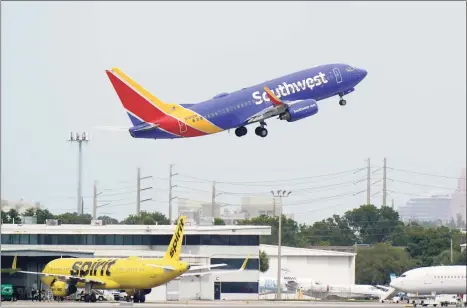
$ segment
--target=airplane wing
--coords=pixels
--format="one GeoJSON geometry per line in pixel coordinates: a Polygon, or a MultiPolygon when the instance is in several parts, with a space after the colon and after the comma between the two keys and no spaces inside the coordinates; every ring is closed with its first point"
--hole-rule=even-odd
{"type": "MultiPolygon", "coordinates": [[[[247,257],[241,267],[241,268],[235,271],[235,270],[214,271],[201,272],[193,273],[188,272],[181,275],[180,277],[193,276],[198,276],[213,275],[219,275],[233,273],[243,271],[246,267],[248,260],[249,257],[247,257]]],[[[222,265],[224,264],[218,264],[217,266],[222,265]]],[[[210,266],[212,267],[216,266],[215,265],[210,266]]],[[[196,268],[199,269],[201,268],[196,268]]]]}
{"type": "MultiPolygon", "coordinates": [[[[202,269],[218,267],[225,266],[228,264],[216,264],[214,265],[209,265],[195,266],[191,266],[189,270],[189,271],[202,269]]],[[[171,271],[175,270],[175,268],[169,265],[165,265],[149,264],[145,264],[146,266],[157,267],[155,268],[160,268],[171,271]]]]}
{"type": "Polygon", "coordinates": [[[79,282],[84,283],[105,284],[105,281],[89,278],[73,276],[58,274],[44,273],[40,272],[22,271],[17,271],[18,273],[33,274],[42,276],[47,277],[53,277],[60,281],[62,281],[70,284],[71,283],[79,282]]]}
{"type": "Polygon", "coordinates": [[[290,103],[280,100],[268,87],[264,87],[264,89],[271,102],[273,105],[255,114],[249,118],[245,121],[245,125],[253,123],[262,121],[269,118],[280,115],[287,110],[289,106],[295,102],[290,103]]]}

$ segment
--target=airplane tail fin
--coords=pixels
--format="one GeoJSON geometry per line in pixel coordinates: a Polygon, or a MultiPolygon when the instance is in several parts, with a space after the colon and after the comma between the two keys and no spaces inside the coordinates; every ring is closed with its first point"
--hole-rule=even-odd
{"type": "Polygon", "coordinates": [[[180,257],[181,249],[183,241],[184,230],[186,218],[186,216],[180,216],[172,238],[166,252],[164,256],[164,260],[165,259],[176,261],[179,261],[180,257]]]}
{"type": "Polygon", "coordinates": [[[3,268],[1,269],[1,273],[7,273],[11,275],[21,270],[20,268],[17,268],[17,255],[15,255],[15,256],[12,263],[12,267],[10,268],[3,268]]]}
{"type": "Polygon", "coordinates": [[[12,267],[13,270],[16,270],[17,264],[17,256],[16,254],[13,260],[12,267]]]}
{"type": "Polygon", "coordinates": [[[124,107],[127,111],[129,117],[133,125],[136,126],[145,122],[154,123],[159,119],[170,113],[175,105],[171,104],[166,104],[156,97],[124,73],[119,68],[113,68],[110,70],[106,70],[107,75],[111,82],[124,107]]]}

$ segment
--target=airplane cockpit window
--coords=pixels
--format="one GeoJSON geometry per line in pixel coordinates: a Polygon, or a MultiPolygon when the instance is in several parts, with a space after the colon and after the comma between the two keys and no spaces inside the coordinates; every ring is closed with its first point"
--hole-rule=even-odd
{"type": "Polygon", "coordinates": [[[356,69],[354,68],[356,67],[352,67],[350,66],[345,69],[349,72],[350,72],[356,69]]]}
{"type": "Polygon", "coordinates": [[[399,276],[403,278],[407,276],[405,275],[401,275],[402,276],[399,276]]]}

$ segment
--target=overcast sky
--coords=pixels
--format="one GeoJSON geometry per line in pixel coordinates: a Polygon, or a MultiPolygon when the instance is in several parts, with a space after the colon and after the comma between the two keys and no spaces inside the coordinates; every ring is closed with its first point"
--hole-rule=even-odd
{"type": "MultiPolygon", "coordinates": [[[[114,205],[101,208],[98,212],[121,218],[134,211],[136,168],[141,166],[143,175],[158,177],[143,183],[155,188],[142,193],[142,198],[153,198],[156,202],[142,203],[142,209],[167,212],[169,163],[175,163],[174,196],[210,202],[211,180],[230,182],[257,182],[243,185],[217,184],[217,190],[226,192],[217,198],[221,203],[240,204],[242,195],[259,194],[269,197],[271,188],[281,188],[294,191],[287,201],[285,212],[293,212],[300,222],[310,222],[344,212],[365,202],[365,193],[355,194],[367,188],[365,182],[366,172],[348,173],[327,178],[274,182],[262,182],[315,176],[365,167],[367,158],[371,157],[374,172],[380,168],[385,156],[391,168],[448,176],[453,178],[429,177],[393,170],[388,173],[388,204],[393,197],[398,207],[412,197],[435,191],[451,193],[466,159],[466,2],[327,2],[205,2],[138,2],[71,2],[2,2],[1,123],[1,198],[10,200],[23,199],[38,201],[55,213],[76,210],[78,146],[66,142],[70,131],[92,131],[92,141],[83,148],[83,192],[86,212],[91,212],[93,180],[99,180],[99,189],[116,189],[103,194],[101,200],[113,200],[114,205]],[[126,133],[92,130],[97,125],[129,126],[130,122],[104,71],[116,65],[162,100],[173,103],[196,103],[222,92],[229,92],[303,69],[326,63],[345,63],[368,70],[368,76],[347,99],[346,107],[339,106],[337,97],[321,101],[318,115],[293,123],[272,119],[268,121],[269,135],[263,139],[251,133],[238,139],[232,131],[205,137],[181,140],[135,140],[126,133]]],[[[381,205],[381,181],[372,186],[373,203],[381,205]]],[[[381,170],[373,174],[373,183],[381,179],[381,170]]]]}

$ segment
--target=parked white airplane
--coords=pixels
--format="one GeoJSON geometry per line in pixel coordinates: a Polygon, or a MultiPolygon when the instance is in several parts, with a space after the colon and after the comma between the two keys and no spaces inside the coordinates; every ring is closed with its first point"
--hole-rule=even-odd
{"type": "MultiPolygon", "coordinates": [[[[388,292],[388,290],[369,285],[331,285],[323,284],[310,278],[299,278],[289,275],[284,275],[281,279],[281,290],[283,291],[294,292],[300,289],[304,291],[309,291],[323,293],[327,296],[335,296],[343,298],[379,298],[388,292]]],[[[269,277],[260,277],[260,293],[268,293],[277,291],[277,279],[269,277]]]]}
{"type": "Polygon", "coordinates": [[[420,295],[425,294],[463,294],[467,293],[466,278],[467,280],[467,266],[463,265],[455,265],[453,266],[438,266],[417,268],[406,272],[391,281],[390,286],[396,289],[404,292],[417,293],[420,295]]]}

